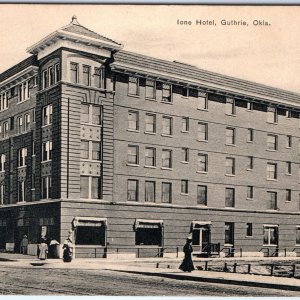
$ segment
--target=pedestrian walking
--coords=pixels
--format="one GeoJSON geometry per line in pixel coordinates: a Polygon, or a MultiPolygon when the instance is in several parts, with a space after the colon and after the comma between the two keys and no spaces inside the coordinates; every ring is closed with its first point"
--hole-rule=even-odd
{"type": "Polygon", "coordinates": [[[45,239],[43,238],[42,237],[41,242],[39,245],[39,253],[38,258],[41,260],[46,260],[47,258],[48,250],[48,246],[45,239]]]}
{"type": "Polygon", "coordinates": [[[185,272],[190,272],[194,270],[195,270],[192,259],[192,255],[193,249],[191,245],[192,240],[191,238],[187,238],[186,243],[183,248],[184,255],[185,255],[183,260],[179,268],[180,269],[185,272]]]}
{"type": "Polygon", "coordinates": [[[28,245],[29,241],[28,240],[27,235],[24,235],[21,241],[20,248],[20,253],[23,254],[27,254],[28,249],[28,245]]]}
{"type": "Polygon", "coordinates": [[[73,257],[73,245],[71,237],[69,237],[64,241],[63,248],[63,261],[66,262],[71,262],[73,257]]]}

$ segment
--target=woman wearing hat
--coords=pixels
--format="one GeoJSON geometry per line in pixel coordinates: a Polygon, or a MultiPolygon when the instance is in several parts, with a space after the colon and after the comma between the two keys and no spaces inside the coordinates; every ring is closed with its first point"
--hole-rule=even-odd
{"type": "Polygon", "coordinates": [[[185,272],[190,272],[194,270],[195,270],[192,259],[192,255],[193,249],[191,245],[192,239],[191,237],[188,237],[186,241],[186,243],[183,248],[183,251],[185,256],[179,268],[180,269],[185,272]]]}

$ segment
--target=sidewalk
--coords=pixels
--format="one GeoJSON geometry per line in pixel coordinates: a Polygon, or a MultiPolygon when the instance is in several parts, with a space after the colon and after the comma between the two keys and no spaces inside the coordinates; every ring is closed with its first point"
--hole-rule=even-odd
{"type": "MultiPolygon", "coordinates": [[[[76,259],[69,263],[65,263],[60,259],[49,259],[45,261],[39,261],[36,257],[17,254],[0,253],[0,265],[28,268],[38,268],[61,269],[102,270],[122,272],[147,276],[156,276],[173,279],[226,284],[271,288],[285,290],[300,291],[300,280],[293,278],[257,275],[225,272],[201,271],[197,270],[190,273],[185,273],[177,269],[181,259],[165,259],[161,258],[151,259],[142,258],[133,260],[120,260],[98,259],[76,259]],[[156,268],[157,263],[165,267],[156,268]],[[171,267],[171,269],[166,267],[171,267]]],[[[299,258],[267,258],[262,261],[268,262],[276,260],[284,260],[299,261],[299,258]]],[[[195,259],[194,263],[207,261],[208,259],[195,259]]],[[[232,258],[225,261],[230,262],[242,259],[232,258]]],[[[224,262],[224,259],[209,259],[215,261],[220,261],[224,262]]],[[[248,261],[244,257],[243,260],[248,261]]],[[[251,258],[251,261],[256,260],[251,258]]],[[[260,257],[258,260],[262,260],[260,257]]]]}

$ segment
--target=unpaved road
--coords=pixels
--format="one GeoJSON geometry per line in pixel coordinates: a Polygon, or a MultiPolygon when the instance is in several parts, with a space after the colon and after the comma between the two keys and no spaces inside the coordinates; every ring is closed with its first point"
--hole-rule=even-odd
{"type": "Polygon", "coordinates": [[[185,281],[149,276],[130,274],[107,270],[58,269],[54,269],[39,267],[21,267],[11,266],[7,263],[0,266],[0,295],[95,295],[118,296],[201,296],[295,296],[299,296],[300,292],[285,291],[270,289],[219,284],[185,281]]]}

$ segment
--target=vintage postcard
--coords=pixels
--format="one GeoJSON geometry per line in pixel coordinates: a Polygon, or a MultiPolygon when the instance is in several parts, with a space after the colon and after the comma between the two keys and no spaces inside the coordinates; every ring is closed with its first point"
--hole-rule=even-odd
{"type": "Polygon", "coordinates": [[[300,6],[144,5],[64,4],[0,4],[0,251],[0,295],[199,296],[298,296],[300,289],[300,141],[300,40],[300,6]]]}

